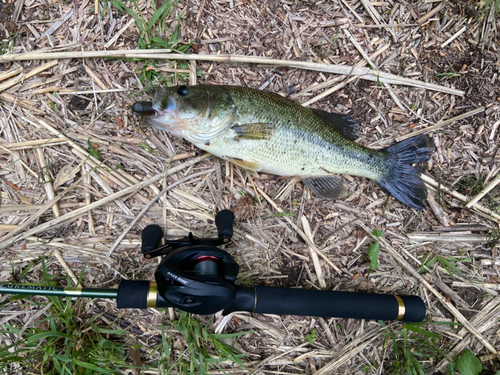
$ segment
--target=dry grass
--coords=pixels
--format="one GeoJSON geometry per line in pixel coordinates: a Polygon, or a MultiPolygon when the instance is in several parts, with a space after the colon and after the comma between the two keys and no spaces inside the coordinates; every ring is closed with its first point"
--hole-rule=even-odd
{"type": "MultiPolygon", "coordinates": [[[[0,173],[1,195],[0,237],[1,281],[8,281],[32,264],[25,281],[40,281],[43,254],[52,275],[80,274],[86,264],[83,286],[115,287],[121,278],[151,279],[156,263],[142,259],[139,249],[140,229],[153,222],[164,226],[168,237],[212,235],[213,212],[234,205],[244,194],[255,198],[255,213],[237,224],[237,235],[228,249],[242,267],[239,280],[270,285],[388,293],[419,294],[426,302],[430,322],[460,322],[464,326],[457,332],[429,324],[424,327],[443,336],[437,345],[452,359],[467,347],[482,358],[484,368],[497,370],[499,287],[498,253],[498,149],[500,114],[499,66],[500,46],[494,36],[499,18],[489,10],[482,18],[473,17],[470,3],[335,1],[179,1],[163,24],[154,26],[152,35],[141,34],[133,17],[102,1],[96,13],[93,2],[53,2],[20,0],[14,4],[0,4],[0,31],[4,55],[0,57],[0,173]],[[155,86],[180,82],[242,85],[277,92],[318,108],[352,115],[361,125],[360,143],[370,147],[384,147],[414,134],[432,132],[437,150],[424,176],[435,204],[419,213],[388,199],[371,181],[347,176],[351,195],[335,202],[311,197],[298,180],[266,175],[253,179],[239,168],[201,153],[190,144],[147,128],[129,113],[132,102],[149,98],[155,86]],[[374,228],[382,231],[380,267],[370,274],[367,250],[374,228]],[[138,51],[138,44],[152,42],[154,36],[168,40],[179,27],[172,51],[138,51]],[[131,222],[162,189],[184,179],[146,211],[130,229],[131,222]],[[192,41],[188,56],[181,57],[177,52],[192,41]],[[452,267],[441,261],[428,262],[434,257],[451,260],[452,267]],[[294,216],[278,216],[281,211],[294,216]]],[[[238,348],[248,355],[248,367],[260,373],[378,374],[391,360],[379,322],[238,314],[223,325],[225,331],[261,330],[238,339],[238,348]],[[305,338],[315,328],[318,335],[311,345],[305,338]]],[[[126,311],[122,318],[150,333],[158,333],[160,324],[170,325],[168,315],[155,310],[144,312],[126,311]]],[[[82,314],[94,314],[92,307],[118,316],[111,300],[90,301],[82,314]]],[[[438,356],[420,361],[427,371],[443,371],[447,361],[438,356]]],[[[151,1],[137,2],[146,21],[154,15],[151,1]]],[[[13,321],[30,322],[32,311],[11,315],[13,321]]],[[[19,300],[3,304],[4,311],[19,310],[19,300]]],[[[183,338],[177,334],[171,347],[182,347],[183,338]]],[[[217,329],[210,321],[208,330],[217,329]]]]}

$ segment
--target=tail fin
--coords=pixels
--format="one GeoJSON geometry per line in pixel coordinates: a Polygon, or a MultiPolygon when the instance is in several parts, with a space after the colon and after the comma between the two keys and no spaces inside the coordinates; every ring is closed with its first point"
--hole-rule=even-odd
{"type": "Polygon", "coordinates": [[[425,208],[426,204],[426,190],[425,185],[419,176],[422,172],[422,168],[413,167],[412,164],[420,163],[429,160],[434,149],[431,138],[427,135],[420,135],[397,143],[385,149],[389,166],[386,173],[382,179],[377,182],[382,189],[398,200],[412,208],[418,210],[425,208]]]}

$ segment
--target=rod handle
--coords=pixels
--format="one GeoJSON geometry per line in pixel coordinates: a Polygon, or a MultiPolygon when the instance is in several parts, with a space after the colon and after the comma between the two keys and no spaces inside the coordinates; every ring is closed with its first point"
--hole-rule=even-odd
{"type": "Polygon", "coordinates": [[[425,318],[426,310],[423,300],[417,296],[401,296],[348,292],[311,290],[288,288],[279,288],[258,286],[253,288],[236,287],[236,299],[224,311],[224,315],[234,311],[244,311],[282,315],[292,315],[381,320],[399,320],[409,322],[420,322],[425,318]]]}
{"type": "Polygon", "coordinates": [[[158,293],[156,283],[148,281],[128,280],[122,280],[119,285],[117,295],[117,308],[135,308],[144,309],[152,307],[171,307],[158,293]]]}

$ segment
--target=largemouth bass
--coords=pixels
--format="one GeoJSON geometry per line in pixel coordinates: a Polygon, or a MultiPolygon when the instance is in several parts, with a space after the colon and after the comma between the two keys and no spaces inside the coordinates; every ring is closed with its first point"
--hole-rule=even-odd
{"type": "Polygon", "coordinates": [[[214,155],[231,162],[252,173],[263,172],[284,176],[301,176],[304,184],[321,197],[335,199],[345,195],[346,189],[337,174],[346,174],[365,177],[373,180],[386,192],[403,203],[417,210],[426,207],[426,188],[420,177],[422,170],[411,165],[427,161],[434,149],[428,135],[414,137],[380,150],[369,149],[354,142],[358,137],[358,127],[355,121],[348,116],[306,108],[297,103],[272,93],[243,87],[231,86],[201,85],[168,87],[152,102],[136,102],[133,107],[134,113],[145,117],[146,124],[186,140],[214,155]]]}

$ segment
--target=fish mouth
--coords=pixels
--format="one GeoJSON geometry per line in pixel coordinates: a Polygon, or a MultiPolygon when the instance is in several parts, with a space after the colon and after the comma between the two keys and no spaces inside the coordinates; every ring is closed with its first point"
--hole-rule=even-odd
{"type": "Polygon", "coordinates": [[[152,108],[151,115],[145,118],[145,124],[161,131],[164,131],[170,134],[181,138],[185,138],[191,133],[190,130],[189,122],[184,119],[180,118],[181,110],[181,102],[174,97],[169,96],[168,99],[158,100],[152,104],[152,108]]]}
{"type": "Polygon", "coordinates": [[[181,105],[171,96],[169,96],[165,107],[163,107],[161,99],[153,103],[152,102],[151,110],[149,116],[145,119],[145,123],[150,126],[154,127],[161,130],[166,130],[170,128],[168,125],[175,119],[179,109],[181,105]]]}

